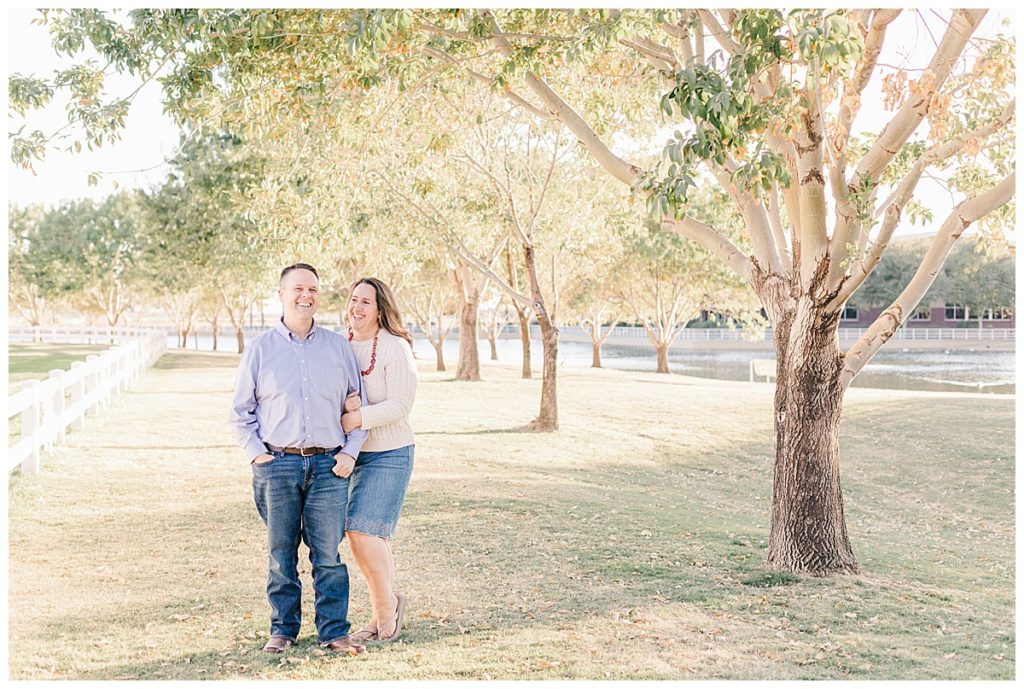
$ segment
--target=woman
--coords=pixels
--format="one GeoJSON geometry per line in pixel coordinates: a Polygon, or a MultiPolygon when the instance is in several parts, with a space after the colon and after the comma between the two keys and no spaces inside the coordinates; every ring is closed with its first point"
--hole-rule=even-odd
{"type": "Polygon", "coordinates": [[[352,641],[396,641],[400,636],[407,598],[393,589],[394,566],[389,539],[393,536],[413,467],[414,439],[409,417],[416,386],[416,369],[412,351],[412,336],[403,325],[390,287],[375,278],[362,278],[352,286],[347,308],[349,337],[360,367],[368,405],[360,407],[358,395],[347,399],[341,423],[346,433],[356,428],[368,429],[370,435],[362,448],[350,479],[349,500],[345,528],[352,552],[367,582],[374,619],[351,636],[352,641]]]}

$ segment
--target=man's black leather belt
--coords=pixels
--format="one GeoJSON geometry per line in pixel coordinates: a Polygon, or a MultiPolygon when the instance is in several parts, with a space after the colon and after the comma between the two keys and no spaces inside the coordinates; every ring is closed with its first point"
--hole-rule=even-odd
{"type": "Polygon", "coordinates": [[[308,447],[304,448],[290,447],[280,447],[274,446],[268,443],[264,443],[269,450],[286,454],[294,454],[304,456],[310,456],[322,454],[328,454],[339,448],[308,447]]]}

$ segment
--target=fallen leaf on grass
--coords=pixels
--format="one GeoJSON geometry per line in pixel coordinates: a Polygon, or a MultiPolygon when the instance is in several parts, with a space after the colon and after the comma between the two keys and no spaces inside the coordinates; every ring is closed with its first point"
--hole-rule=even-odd
{"type": "Polygon", "coordinates": [[[319,648],[315,648],[310,651],[310,655],[313,656],[318,657],[327,655],[325,651],[319,648]]]}
{"type": "Polygon", "coordinates": [[[556,667],[560,665],[560,661],[553,661],[541,660],[533,669],[542,670],[551,669],[556,667]]]}
{"type": "Polygon", "coordinates": [[[426,619],[431,619],[439,621],[446,624],[449,620],[444,614],[435,613],[431,610],[420,612],[417,616],[426,619]]]}

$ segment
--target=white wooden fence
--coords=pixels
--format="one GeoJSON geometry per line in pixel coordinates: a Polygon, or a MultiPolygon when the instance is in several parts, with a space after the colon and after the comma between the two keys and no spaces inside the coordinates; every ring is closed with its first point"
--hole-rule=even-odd
{"type": "Polygon", "coordinates": [[[36,329],[24,328],[9,331],[10,342],[39,341],[38,334],[48,343],[106,343],[112,340],[119,343],[100,355],[89,355],[85,362],[74,362],[69,370],[53,369],[45,381],[32,380],[22,382],[22,389],[8,397],[8,417],[11,424],[20,416],[21,436],[15,443],[9,446],[7,471],[20,466],[23,473],[39,473],[40,452],[64,441],[68,427],[81,428],[87,415],[94,416],[109,404],[113,395],[124,390],[147,368],[153,365],[166,350],[166,335],[165,331],[118,328],[36,329]]]}

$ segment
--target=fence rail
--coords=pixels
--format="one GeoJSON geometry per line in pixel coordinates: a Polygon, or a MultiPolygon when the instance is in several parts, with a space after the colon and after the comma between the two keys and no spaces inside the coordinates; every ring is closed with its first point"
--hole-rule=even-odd
{"type": "Polygon", "coordinates": [[[162,331],[121,328],[90,328],[46,329],[21,328],[9,331],[9,341],[60,343],[98,343],[112,340],[121,342],[100,355],[89,355],[85,362],[74,362],[69,370],[53,369],[46,380],[25,380],[20,391],[8,396],[8,417],[12,424],[15,417],[20,417],[20,438],[9,447],[7,471],[20,467],[23,473],[38,473],[41,451],[64,442],[68,427],[82,428],[86,416],[96,415],[109,404],[114,394],[123,391],[147,368],[153,365],[166,350],[166,334],[162,331]]]}
{"type": "MultiPolygon", "coordinates": [[[[1015,341],[1015,328],[910,328],[904,327],[897,330],[891,339],[896,340],[1002,341],[1015,341]]],[[[740,330],[705,328],[685,328],[678,334],[677,341],[725,341],[736,342],[745,340],[744,332],[740,330]]],[[[612,337],[626,339],[649,340],[645,328],[634,326],[616,326],[612,337]]],[[[866,328],[844,328],[838,328],[838,340],[843,341],[854,341],[860,339],[866,332],[866,328]]],[[[560,334],[589,337],[589,330],[579,326],[560,326],[560,334]]],[[[771,342],[773,338],[771,329],[767,329],[762,337],[751,342],[771,342]]],[[[518,333],[518,326],[511,324],[505,332],[518,333]]],[[[539,336],[539,326],[533,325],[530,330],[532,335],[539,336]]]]}

